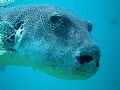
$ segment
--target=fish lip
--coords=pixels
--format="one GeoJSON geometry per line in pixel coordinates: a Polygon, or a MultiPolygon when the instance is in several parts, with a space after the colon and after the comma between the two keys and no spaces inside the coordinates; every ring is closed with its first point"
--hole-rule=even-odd
{"type": "Polygon", "coordinates": [[[94,65],[90,67],[86,64],[87,65],[82,65],[77,67],[73,70],[75,70],[74,74],[76,78],[77,77],[81,79],[77,79],[79,80],[83,80],[91,78],[93,76],[98,72],[99,68],[100,67],[96,67],[95,63],[94,65]],[[82,77],[83,78],[81,78],[81,77],[82,77]]]}

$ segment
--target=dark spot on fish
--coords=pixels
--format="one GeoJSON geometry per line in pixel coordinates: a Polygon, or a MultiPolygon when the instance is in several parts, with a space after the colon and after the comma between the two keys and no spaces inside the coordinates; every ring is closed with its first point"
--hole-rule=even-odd
{"type": "Polygon", "coordinates": [[[56,67],[56,65],[51,65],[52,67],[56,67]]]}
{"type": "Polygon", "coordinates": [[[17,21],[14,26],[15,26],[15,29],[18,30],[22,25],[23,23],[24,25],[24,21],[17,21]]]}
{"type": "Polygon", "coordinates": [[[15,35],[13,35],[9,38],[11,39],[15,39],[15,35]]]}
{"type": "Polygon", "coordinates": [[[22,32],[21,30],[20,35],[22,35],[23,31],[22,32]]]}
{"type": "Polygon", "coordinates": [[[78,67],[74,69],[77,71],[79,71],[81,69],[78,67]]]}
{"type": "Polygon", "coordinates": [[[23,25],[19,28],[23,29],[23,25]]]}
{"type": "Polygon", "coordinates": [[[15,51],[17,49],[11,48],[10,47],[10,51],[15,51]]]}
{"type": "Polygon", "coordinates": [[[11,40],[9,39],[6,40],[7,43],[11,43],[11,40]]]}

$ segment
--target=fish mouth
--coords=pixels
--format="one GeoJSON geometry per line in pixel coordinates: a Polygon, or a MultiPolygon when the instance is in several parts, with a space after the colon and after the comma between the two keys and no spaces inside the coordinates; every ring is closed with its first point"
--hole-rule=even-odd
{"type": "Polygon", "coordinates": [[[73,72],[73,74],[74,78],[72,79],[77,80],[85,80],[90,78],[95,75],[95,74],[99,69],[100,54],[100,51],[99,53],[97,52],[98,53],[93,55],[92,53],[92,55],[87,53],[88,54],[84,53],[81,54],[82,58],[78,58],[81,59],[85,60],[83,61],[81,61],[81,62],[77,60],[77,64],[75,68],[74,68],[72,72],[73,72]],[[90,57],[91,56],[93,57],[90,57]]]}
{"type": "Polygon", "coordinates": [[[83,65],[88,64],[88,65],[92,63],[94,63],[93,66],[95,64],[96,67],[99,67],[100,55],[101,57],[99,48],[93,48],[90,50],[85,50],[81,51],[79,55],[77,56],[76,57],[77,63],[78,61],[80,65],[83,65]]]}
{"type": "Polygon", "coordinates": [[[88,79],[95,75],[98,70],[99,70],[99,66],[96,66],[96,64],[92,65],[91,66],[92,62],[91,64],[89,63],[90,64],[85,64],[78,67],[74,68],[73,73],[74,78],[72,79],[77,80],[83,80],[88,79]]]}

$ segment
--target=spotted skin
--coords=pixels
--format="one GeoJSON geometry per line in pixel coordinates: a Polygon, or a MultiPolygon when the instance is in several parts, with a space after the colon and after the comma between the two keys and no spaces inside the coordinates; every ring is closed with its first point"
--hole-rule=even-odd
{"type": "Polygon", "coordinates": [[[32,67],[47,73],[56,77],[58,77],[66,79],[73,79],[75,80],[86,79],[94,75],[98,70],[99,64],[100,52],[98,47],[94,42],[91,37],[90,33],[92,29],[92,24],[83,20],[77,16],[75,15],[70,11],[63,8],[60,8],[56,6],[44,5],[29,5],[27,6],[10,8],[3,11],[2,10],[1,16],[1,20],[9,23],[9,28],[13,27],[13,33],[8,29],[6,27],[5,31],[7,31],[10,35],[6,38],[2,38],[4,42],[3,46],[10,48],[11,47],[15,49],[15,53],[14,50],[7,50],[5,51],[7,52],[0,56],[0,64],[3,65],[10,65],[27,66],[32,67]],[[81,58],[81,55],[85,56],[84,58],[81,58]],[[10,57],[7,60],[6,57],[10,57]],[[6,42],[7,44],[6,46],[5,44],[6,42]],[[82,60],[83,59],[83,61],[79,61],[82,60]],[[7,53],[9,52],[10,54],[7,53]]]}

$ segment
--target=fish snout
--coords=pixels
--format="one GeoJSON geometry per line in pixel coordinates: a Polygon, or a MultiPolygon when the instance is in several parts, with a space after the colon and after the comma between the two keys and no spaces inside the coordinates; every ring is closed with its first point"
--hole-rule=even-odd
{"type": "Polygon", "coordinates": [[[97,62],[96,63],[96,67],[99,67],[100,51],[99,48],[96,46],[91,47],[83,48],[84,49],[80,50],[81,51],[79,56],[76,57],[76,58],[80,65],[81,63],[83,65],[84,64],[88,64],[93,61],[97,62]]]}

